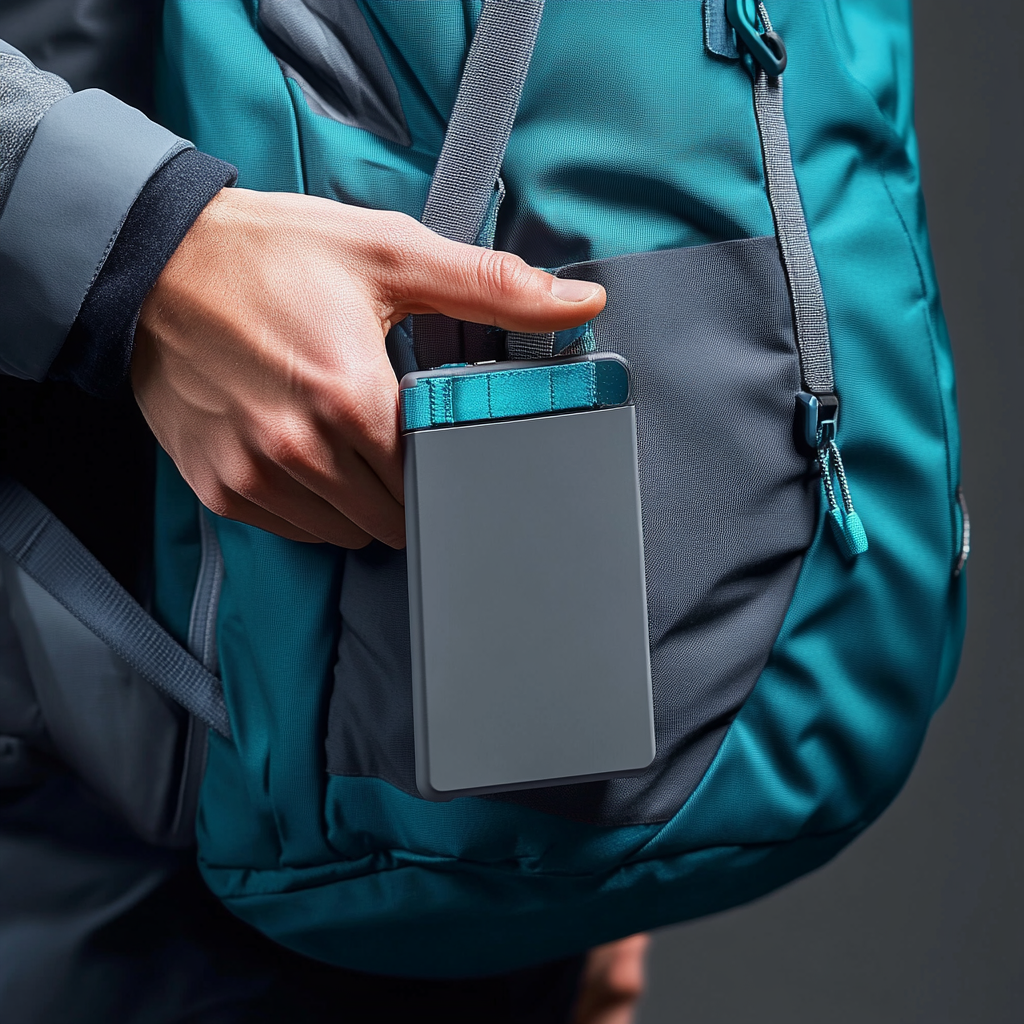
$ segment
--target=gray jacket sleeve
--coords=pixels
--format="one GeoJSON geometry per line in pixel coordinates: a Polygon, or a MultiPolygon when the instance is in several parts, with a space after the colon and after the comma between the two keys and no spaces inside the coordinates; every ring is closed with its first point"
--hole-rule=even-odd
{"type": "Polygon", "coordinates": [[[191,145],[105,92],[92,89],[74,93],[62,79],[39,70],[17,50],[0,40],[0,372],[33,380],[43,380],[60,349],[136,198],[157,170],[191,145]]]}

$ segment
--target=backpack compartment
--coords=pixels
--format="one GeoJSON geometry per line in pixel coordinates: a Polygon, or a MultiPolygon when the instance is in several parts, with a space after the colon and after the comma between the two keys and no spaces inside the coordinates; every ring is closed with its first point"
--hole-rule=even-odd
{"type": "MultiPolygon", "coordinates": [[[[678,811],[711,762],[725,732],[761,672],[792,596],[802,556],[814,531],[817,478],[794,442],[795,395],[800,389],[800,372],[785,281],[774,236],[620,257],[565,268],[565,275],[600,281],[609,292],[609,305],[592,326],[598,348],[625,356],[631,367],[638,422],[657,746],[655,763],[640,777],[532,790],[498,797],[575,820],[604,825],[648,824],[666,820],[678,811]]],[[[342,625],[326,742],[327,770],[337,776],[376,777],[415,795],[405,556],[376,545],[347,555],[341,602],[342,625]]],[[[341,853],[349,849],[343,808],[337,830],[341,853]]]]}

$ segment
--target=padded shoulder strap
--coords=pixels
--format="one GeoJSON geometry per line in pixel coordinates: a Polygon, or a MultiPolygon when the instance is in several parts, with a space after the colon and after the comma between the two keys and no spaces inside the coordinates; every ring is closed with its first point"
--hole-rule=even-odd
{"type": "MultiPolygon", "coordinates": [[[[486,0],[471,44],[455,102],[422,217],[423,224],[449,239],[475,244],[495,200],[498,177],[528,71],[543,10],[545,0],[486,0]]],[[[424,369],[460,359],[459,323],[433,314],[415,318],[414,343],[418,365],[424,369]]]]}
{"type": "Polygon", "coordinates": [[[121,587],[98,561],[58,519],[37,498],[10,477],[0,475],[0,548],[28,575],[150,683],[223,736],[229,737],[231,730],[223,693],[218,679],[180,645],[121,587]]]}

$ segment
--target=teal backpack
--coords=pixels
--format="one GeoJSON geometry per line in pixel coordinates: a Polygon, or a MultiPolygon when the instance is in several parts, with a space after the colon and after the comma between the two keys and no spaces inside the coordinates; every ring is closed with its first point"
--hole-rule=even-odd
{"type": "MultiPolygon", "coordinates": [[[[462,976],[508,970],[749,901],[827,862],[881,813],[907,778],[931,715],[952,685],[962,640],[968,527],[961,495],[953,366],[928,247],[912,124],[909,4],[900,0],[773,0],[771,14],[749,0],[549,0],[390,2],[383,0],[167,0],[160,90],[166,122],[202,149],[237,165],[241,187],[301,192],[413,215],[450,237],[514,251],[532,264],[605,285],[609,305],[590,326],[558,335],[512,335],[431,316],[394,328],[387,342],[397,374],[446,363],[610,350],[630,362],[637,413],[657,756],[641,776],[432,803],[418,796],[415,782],[405,555],[375,543],[358,552],[296,543],[207,513],[165,457],[157,482],[156,616],[192,658],[108,587],[122,619],[92,614],[92,626],[131,663],[193,711],[183,794],[200,782],[196,823],[201,871],[210,887],[239,918],[300,953],[350,968],[403,975],[462,976]]],[[[46,586],[48,567],[20,562],[46,586]]]]}

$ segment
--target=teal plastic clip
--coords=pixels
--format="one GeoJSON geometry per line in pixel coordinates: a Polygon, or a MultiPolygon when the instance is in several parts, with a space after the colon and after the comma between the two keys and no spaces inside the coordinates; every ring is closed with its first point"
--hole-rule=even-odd
{"type": "MultiPolygon", "coordinates": [[[[769,78],[778,78],[786,68],[788,58],[786,49],[782,39],[776,32],[762,24],[756,0],[726,0],[726,16],[754,64],[763,69],[769,78]]],[[[752,68],[748,62],[748,69],[756,76],[756,68],[752,68]]]]}

